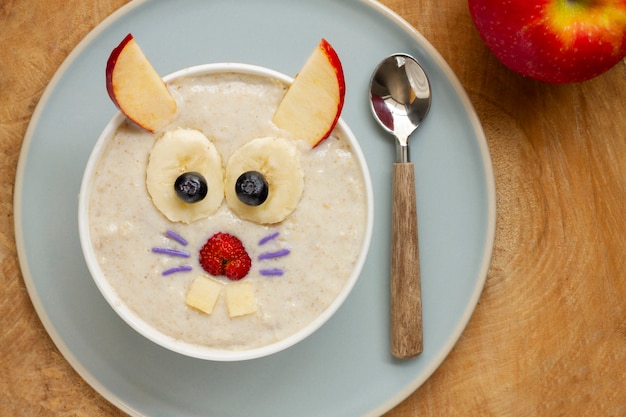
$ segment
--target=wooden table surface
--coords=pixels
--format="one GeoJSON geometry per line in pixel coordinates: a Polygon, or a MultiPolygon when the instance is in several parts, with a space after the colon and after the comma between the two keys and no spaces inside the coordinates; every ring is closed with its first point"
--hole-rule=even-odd
{"type": "MultiPolygon", "coordinates": [[[[626,65],[624,61],[597,79],[575,85],[550,85],[527,80],[503,67],[484,46],[473,26],[465,0],[383,0],[390,7],[418,29],[445,58],[462,82],[483,124],[493,160],[497,190],[497,228],[494,252],[487,282],[473,318],[452,352],[428,381],[387,415],[395,417],[429,416],[626,416],[626,65]]],[[[83,381],[52,343],[33,308],[18,266],[13,226],[13,189],[17,161],[26,128],[44,88],[67,55],[92,28],[128,0],[1,0],[0,5],[0,158],[0,203],[2,214],[0,225],[0,414],[4,416],[119,416],[124,415],[83,381]]]]}

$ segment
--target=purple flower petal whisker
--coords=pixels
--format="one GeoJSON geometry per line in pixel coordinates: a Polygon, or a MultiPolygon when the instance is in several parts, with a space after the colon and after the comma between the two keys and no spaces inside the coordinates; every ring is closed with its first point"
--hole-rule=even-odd
{"type": "Polygon", "coordinates": [[[264,276],[282,276],[284,273],[284,271],[280,269],[276,268],[271,268],[273,269],[263,269],[259,270],[259,273],[264,276]]]}
{"type": "Polygon", "coordinates": [[[179,250],[167,248],[162,248],[154,247],[156,248],[152,248],[152,252],[155,253],[163,254],[173,256],[188,258],[190,257],[190,253],[186,251],[179,250]]]}
{"type": "Polygon", "coordinates": [[[166,234],[166,236],[176,241],[182,245],[185,246],[188,244],[187,240],[175,232],[171,230],[167,230],[165,234],[166,234]]]}
{"type": "Polygon", "coordinates": [[[180,272],[187,272],[192,270],[192,267],[188,265],[183,265],[175,267],[163,271],[162,274],[164,276],[180,272]]]}
{"type": "Polygon", "coordinates": [[[276,258],[288,255],[290,252],[290,250],[286,248],[277,251],[271,252],[266,252],[259,255],[258,258],[259,260],[263,260],[276,258]]]}
{"type": "Polygon", "coordinates": [[[279,232],[274,232],[262,238],[258,243],[258,245],[263,245],[271,240],[272,240],[279,236],[279,232]]]}

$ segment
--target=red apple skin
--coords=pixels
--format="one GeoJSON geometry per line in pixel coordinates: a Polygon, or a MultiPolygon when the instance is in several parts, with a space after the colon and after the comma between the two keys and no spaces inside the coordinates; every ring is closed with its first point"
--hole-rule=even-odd
{"type": "Polygon", "coordinates": [[[107,93],[114,104],[119,110],[120,106],[117,100],[114,92],[112,78],[114,69],[118,58],[120,54],[124,49],[128,43],[134,39],[133,35],[130,32],[120,43],[118,46],[113,49],[108,59],[105,72],[106,76],[106,85],[107,93]]]}
{"type": "Polygon", "coordinates": [[[150,132],[154,131],[162,127],[174,114],[176,110],[176,104],[162,79],[145,56],[135,41],[133,35],[129,33],[109,55],[105,71],[107,92],[114,105],[131,121],[150,132]]]}
{"type": "Polygon", "coordinates": [[[512,70],[530,78],[551,83],[566,83],[581,82],[595,77],[609,70],[626,56],[626,0],[468,0],[471,15],[477,30],[488,47],[503,64],[512,70]]]}
{"type": "Polygon", "coordinates": [[[346,89],[345,78],[342,65],[338,55],[332,46],[326,39],[322,38],[318,46],[327,57],[330,64],[335,71],[339,88],[339,101],[337,106],[337,110],[335,118],[328,130],[313,147],[314,148],[329,137],[339,120],[343,107],[345,99],[345,93],[346,89]]]}
{"type": "Polygon", "coordinates": [[[295,77],[273,115],[272,120],[278,127],[289,130],[294,134],[307,141],[313,149],[329,137],[338,122],[344,105],[346,86],[342,64],[336,52],[329,42],[322,38],[295,77]]]}

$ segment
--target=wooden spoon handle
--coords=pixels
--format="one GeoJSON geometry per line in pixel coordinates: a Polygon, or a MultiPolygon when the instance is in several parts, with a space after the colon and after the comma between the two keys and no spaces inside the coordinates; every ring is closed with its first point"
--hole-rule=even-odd
{"type": "Polygon", "coordinates": [[[391,350],[393,355],[399,358],[411,358],[421,353],[423,349],[423,339],[420,270],[418,241],[417,217],[414,174],[414,168],[411,162],[405,163],[395,163],[393,167],[391,272],[391,350]]]}

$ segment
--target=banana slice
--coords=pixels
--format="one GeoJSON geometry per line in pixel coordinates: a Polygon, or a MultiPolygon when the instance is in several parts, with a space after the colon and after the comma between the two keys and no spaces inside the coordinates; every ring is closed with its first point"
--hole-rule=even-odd
{"type": "Polygon", "coordinates": [[[280,138],[266,137],[252,140],[237,150],[230,158],[226,166],[225,185],[226,202],[232,211],[240,218],[260,224],[270,224],[280,222],[295,210],[301,198],[304,182],[304,177],[300,162],[298,149],[290,141],[280,138]],[[243,175],[253,172],[261,174],[267,184],[267,195],[261,203],[256,204],[246,203],[246,198],[241,198],[241,185],[238,192],[238,181],[243,175]]]}
{"type": "Polygon", "coordinates": [[[217,211],[224,199],[224,174],[220,156],[212,142],[202,133],[196,130],[186,129],[178,129],[174,131],[169,131],[157,140],[151,151],[147,167],[147,175],[146,180],[148,191],[156,208],[164,214],[170,221],[189,223],[211,215],[217,211]],[[178,195],[175,186],[180,176],[187,173],[198,174],[205,181],[206,189],[206,194],[203,198],[190,199],[186,201],[178,195]]]}

